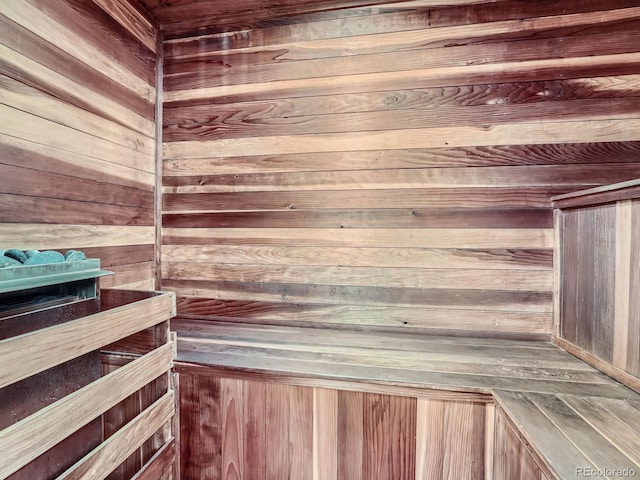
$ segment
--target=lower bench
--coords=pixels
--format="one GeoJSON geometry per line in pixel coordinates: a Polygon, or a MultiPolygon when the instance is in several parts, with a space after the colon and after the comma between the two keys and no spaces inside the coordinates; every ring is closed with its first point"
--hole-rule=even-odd
{"type": "Polygon", "coordinates": [[[599,478],[622,478],[624,473],[640,475],[640,436],[638,395],[549,343],[455,337],[426,337],[315,329],[219,324],[178,320],[171,326],[178,331],[178,363],[180,406],[181,471],[183,479],[399,480],[476,479],[516,480],[580,478],[602,474],[599,478]]]}

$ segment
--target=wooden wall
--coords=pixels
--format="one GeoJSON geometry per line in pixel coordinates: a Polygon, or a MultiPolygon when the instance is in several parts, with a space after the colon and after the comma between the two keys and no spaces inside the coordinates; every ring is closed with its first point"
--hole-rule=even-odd
{"type": "Polygon", "coordinates": [[[559,209],[557,213],[560,230],[560,279],[558,344],[616,379],[640,392],[640,298],[638,294],[640,282],[640,179],[590,191],[553,202],[559,209]]]}
{"type": "Polygon", "coordinates": [[[156,31],[150,22],[131,9],[126,0],[114,2],[30,0],[12,0],[0,2],[0,220],[0,248],[45,249],[83,249],[89,257],[100,258],[103,266],[117,274],[101,281],[102,286],[126,285],[132,287],[154,288],[154,215],[155,177],[156,31]]]}
{"type": "Polygon", "coordinates": [[[242,31],[174,39],[164,42],[164,126],[162,287],[179,293],[179,313],[193,317],[268,323],[344,325],[382,328],[459,330],[500,335],[549,335],[552,322],[552,195],[637,177],[640,145],[640,8],[635,0],[548,1],[504,0],[493,2],[422,0],[364,8],[353,8],[264,22],[242,31]]]}
{"type": "Polygon", "coordinates": [[[181,469],[182,480],[300,479],[315,480],[393,480],[483,479],[491,467],[493,406],[466,394],[467,400],[457,400],[346,391],[329,388],[290,385],[263,381],[212,376],[204,367],[179,366],[181,469]]]}

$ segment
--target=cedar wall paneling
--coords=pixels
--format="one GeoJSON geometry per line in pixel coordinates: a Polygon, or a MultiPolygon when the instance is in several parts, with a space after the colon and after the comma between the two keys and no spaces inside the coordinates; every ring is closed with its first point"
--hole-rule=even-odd
{"type": "MultiPolygon", "coordinates": [[[[52,1],[46,0],[12,0],[0,2],[0,200],[0,248],[83,249],[88,256],[102,259],[102,266],[116,273],[102,280],[100,285],[154,288],[154,269],[155,101],[155,29],[140,16],[130,16],[139,23],[126,29],[115,11],[108,13],[89,0],[52,1]]],[[[110,8],[126,5],[124,1],[109,3],[110,8]]]]}
{"type": "Polygon", "coordinates": [[[555,201],[560,229],[560,279],[558,344],[569,351],[630,387],[640,392],[640,297],[638,293],[640,285],[640,180],[580,193],[555,201]]]}
{"type": "Polygon", "coordinates": [[[381,328],[458,330],[499,335],[549,335],[552,322],[552,216],[550,196],[639,176],[640,150],[640,6],[633,0],[547,1],[507,0],[468,5],[428,1],[340,10],[263,24],[238,32],[167,40],[164,45],[164,129],[162,287],[179,293],[179,314],[198,318],[279,324],[326,324],[381,328]]]}
{"type": "Polygon", "coordinates": [[[262,381],[225,378],[193,372],[187,367],[179,367],[180,397],[181,479],[186,480],[254,480],[277,479],[306,480],[434,480],[484,479],[490,470],[492,444],[493,404],[470,401],[442,400],[289,385],[262,381]]]}

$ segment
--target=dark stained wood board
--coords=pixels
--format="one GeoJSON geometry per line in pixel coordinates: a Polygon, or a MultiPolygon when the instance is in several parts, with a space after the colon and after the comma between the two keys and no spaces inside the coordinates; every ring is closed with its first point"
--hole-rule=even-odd
{"type": "Polygon", "coordinates": [[[301,127],[308,126],[322,127],[322,115],[338,115],[346,121],[366,120],[382,125],[396,121],[434,123],[433,113],[441,111],[446,114],[450,124],[481,119],[489,124],[529,120],[543,111],[548,119],[578,117],[583,109],[591,109],[592,114],[598,114],[598,107],[606,103],[610,107],[606,113],[622,115],[632,110],[638,91],[635,87],[638,75],[628,75],[608,79],[620,85],[616,92],[587,88],[588,79],[488,85],[472,85],[460,87],[445,87],[417,90],[402,90],[333,95],[328,100],[319,96],[241,102],[221,105],[213,111],[206,105],[168,106],[164,111],[165,137],[167,141],[179,141],[181,136],[192,133],[203,139],[210,138],[217,131],[226,131],[230,134],[242,127],[250,134],[253,129],[266,129],[277,126],[301,127]],[[629,90],[623,90],[626,82],[629,90]]]}
{"type": "MultiPolygon", "coordinates": [[[[421,4],[398,2],[370,2],[366,3],[348,2],[317,3],[298,2],[287,5],[282,4],[277,7],[267,4],[258,10],[248,2],[238,2],[232,6],[225,4],[222,9],[213,1],[196,3],[183,1],[160,5],[156,0],[146,0],[142,3],[162,25],[166,38],[187,37],[191,35],[248,30],[252,32],[293,26],[291,35],[298,40],[301,35],[295,27],[305,26],[310,22],[319,21],[334,22],[334,27],[329,30],[333,36],[348,35],[378,32],[377,26],[381,24],[384,30],[422,27],[427,26],[434,27],[470,24],[502,20],[535,17],[543,14],[578,13],[592,10],[622,8],[638,5],[628,0],[599,0],[569,4],[563,8],[549,1],[538,2],[534,5],[521,0],[501,2],[501,8],[488,12],[484,1],[458,2],[425,2],[421,4]],[[363,16],[377,15],[381,20],[372,25],[355,23],[363,16]],[[412,21],[408,27],[406,17],[412,13],[412,21]],[[213,8],[217,15],[211,14],[213,8]]],[[[253,35],[246,40],[272,42],[283,35],[277,30],[268,35],[253,35]]]]}

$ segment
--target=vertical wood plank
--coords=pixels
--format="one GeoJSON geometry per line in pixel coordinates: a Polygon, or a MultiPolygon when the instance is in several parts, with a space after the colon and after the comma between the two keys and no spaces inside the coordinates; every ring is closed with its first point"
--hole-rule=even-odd
{"type": "Polygon", "coordinates": [[[484,463],[485,467],[485,474],[484,476],[485,480],[493,480],[494,476],[493,472],[494,464],[494,457],[495,453],[494,449],[495,445],[496,425],[496,411],[495,404],[491,403],[487,403],[485,410],[485,437],[484,441],[485,451],[484,463]]]}
{"type": "Polygon", "coordinates": [[[578,250],[577,277],[577,298],[576,313],[577,317],[576,334],[576,344],[586,350],[590,350],[593,338],[593,327],[592,316],[594,309],[593,283],[594,281],[596,260],[593,255],[595,242],[597,237],[597,231],[595,223],[595,212],[593,208],[577,209],[578,225],[578,250]]]}
{"type": "Polygon", "coordinates": [[[515,436],[506,422],[502,414],[497,414],[495,420],[495,432],[494,455],[493,460],[494,464],[493,471],[494,475],[492,480],[518,480],[520,469],[520,445],[515,436]]]}
{"type": "Polygon", "coordinates": [[[520,450],[520,477],[522,480],[531,479],[536,479],[540,478],[542,474],[540,469],[538,465],[535,461],[533,457],[526,449],[522,444],[520,450]]]}
{"type": "Polygon", "coordinates": [[[222,445],[221,384],[219,378],[186,374],[180,374],[180,409],[181,471],[183,480],[221,480],[222,452],[222,445]]]}
{"type": "Polygon", "coordinates": [[[613,326],[615,295],[615,262],[616,204],[598,206],[594,211],[594,242],[592,255],[594,259],[594,275],[591,287],[593,298],[591,351],[600,358],[612,362],[613,342],[613,326]]]}
{"type": "Polygon", "coordinates": [[[288,478],[290,468],[289,445],[290,440],[289,433],[289,422],[290,408],[289,387],[285,385],[272,383],[267,383],[266,388],[266,438],[268,439],[266,443],[266,476],[267,480],[276,480],[282,478],[288,478]]]}
{"type": "Polygon", "coordinates": [[[293,479],[311,479],[313,476],[313,390],[307,387],[289,386],[289,400],[290,404],[289,413],[289,457],[290,469],[288,478],[293,479]]]}
{"type": "Polygon", "coordinates": [[[416,450],[416,469],[415,480],[435,480],[444,478],[445,436],[447,434],[444,421],[446,402],[440,400],[436,400],[423,398],[417,398],[417,405],[416,450]]]}
{"type": "Polygon", "coordinates": [[[579,231],[578,212],[574,210],[563,211],[561,216],[562,220],[562,255],[560,269],[562,273],[561,302],[561,328],[560,326],[561,337],[572,343],[576,343],[577,339],[577,334],[578,312],[577,308],[578,302],[578,262],[580,247],[580,238],[579,231]]]}
{"type": "Polygon", "coordinates": [[[172,426],[171,426],[174,437],[175,453],[175,459],[173,464],[171,477],[175,480],[182,480],[181,471],[181,464],[180,447],[181,443],[180,426],[180,375],[177,371],[171,371],[171,382],[170,384],[175,393],[175,413],[172,422],[172,426]]]}
{"type": "Polygon", "coordinates": [[[523,444],[521,439],[516,435],[512,428],[504,418],[502,414],[497,414],[495,426],[495,454],[493,459],[494,465],[494,480],[537,480],[542,477],[542,473],[534,459],[523,444]]]}
{"type": "Polygon", "coordinates": [[[313,480],[337,480],[338,458],[337,446],[338,444],[337,432],[338,426],[338,391],[332,389],[314,388],[314,406],[313,465],[313,480]]]}
{"type": "Polygon", "coordinates": [[[398,396],[390,396],[390,411],[389,415],[390,419],[390,466],[391,478],[402,480],[413,480],[415,472],[416,428],[417,398],[398,396]]]}
{"type": "Polygon", "coordinates": [[[631,293],[631,273],[632,267],[630,259],[632,254],[632,217],[633,209],[632,200],[616,202],[615,247],[615,302],[613,322],[613,341],[612,364],[622,369],[627,369],[628,338],[629,334],[631,293]]]}
{"type": "Polygon", "coordinates": [[[339,454],[338,457],[338,469],[337,476],[338,480],[363,480],[363,454],[364,432],[364,393],[360,392],[344,391],[338,391],[338,418],[337,435],[338,439],[337,446],[339,454]]]}
{"type": "Polygon", "coordinates": [[[479,403],[451,401],[447,403],[445,410],[445,418],[444,427],[447,434],[445,438],[445,457],[443,478],[450,479],[465,478],[482,480],[484,473],[484,458],[485,420],[484,416],[485,410],[484,404],[479,403]]]}
{"type": "Polygon", "coordinates": [[[224,378],[220,380],[221,386],[222,432],[222,463],[221,467],[223,480],[240,480],[245,477],[243,476],[244,442],[244,382],[240,380],[224,378]]]}
{"type": "Polygon", "coordinates": [[[632,293],[630,296],[629,317],[627,355],[627,371],[635,376],[640,377],[640,295],[637,294],[640,290],[640,248],[637,247],[640,245],[640,200],[634,200],[632,206],[632,248],[630,257],[630,264],[632,269],[629,288],[632,293]]]}
{"type": "Polygon", "coordinates": [[[243,437],[244,445],[244,449],[243,470],[245,479],[265,480],[266,472],[266,460],[267,446],[268,442],[273,442],[274,438],[267,438],[266,425],[266,386],[265,382],[257,381],[246,381],[244,385],[244,433],[243,437]]]}
{"type": "Polygon", "coordinates": [[[154,275],[155,287],[158,291],[162,289],[161,263],[162,245],[162,212],[163,208],[162,203],[163,161],[162,138],[163,112],[163,71],[164,65],[163,50],[163,35],[159,28],[156,34],[156,73],[155,126],[154,164],[155,168],[154,199],[154,225],[155,229],[154,234],[154,275]]]}
{"type": "Polygon", "coordinates": [[[363,454],[363,477],[367,479],[374,479],[379,480],[387,478],[391,478],[391,460],[390,456],[391,442],[390,417],[390,395],[366,394],[364,398],[364,431],[363,454]]]}

